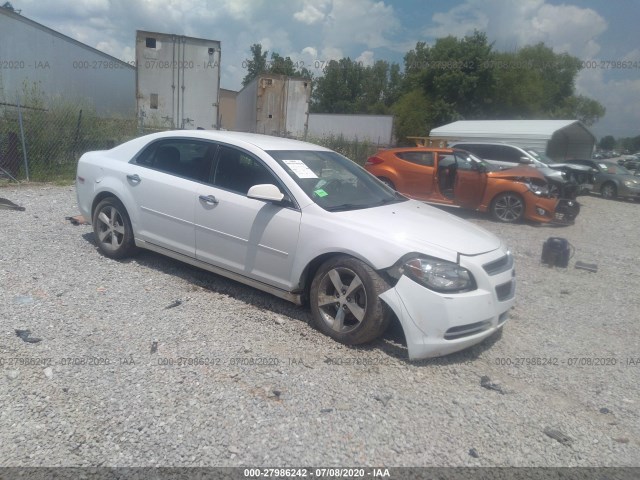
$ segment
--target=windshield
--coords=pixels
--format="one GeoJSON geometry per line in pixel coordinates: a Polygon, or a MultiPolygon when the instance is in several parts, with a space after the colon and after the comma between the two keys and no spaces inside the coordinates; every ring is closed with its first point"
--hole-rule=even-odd
{"type": "Polygon", "coordinates": [[[632,173],[624,167],[614,163],[610,162],[599,162],[598,165],[603,173],[613,174],[620,175],[632,175],[632,173]]]}
{"type": "MultiPolygon", "coordinates": [[[[467,170],[480,170],[481,165],[485,171],[491,171],[500,170],[500,167],[491,164],[483,160],[471,153],[465,150],[459,149],[455,149],[454,151],[456,158],[456,163],[458,167],[467,170]]],[[[440,164],[442,165],[442,161],[440,164]]]]}
{"type": "Polygon", "coordinates": [[[527,149],[526,152],[530,154],[536,161],[546,166],[547,165],[554,163],[554,160],[547,156],[543,151],[532,149],[527,149]]]}
{"type": "Polygon", "coordinates": [[[385,185],[352,161],[333,151],[321,151],[303,150],[299,151],[283,150],[267,151],[287,172],[290,176],[316,204],[329,211],[342,211],[367,208],[398,202],[406,201],[406,198],[385,185]]]}

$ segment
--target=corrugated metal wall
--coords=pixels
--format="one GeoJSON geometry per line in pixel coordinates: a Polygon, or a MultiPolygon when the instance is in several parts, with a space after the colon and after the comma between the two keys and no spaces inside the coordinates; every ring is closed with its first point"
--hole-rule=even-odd
{"type": "Polygon", "coordinates": [[[332,136],[337,137],[342,136],[348,140],[368,141],[377,145],[393,145],[393,116],[387,115],[363,115],[341,114],[329,114],[311,113],[309,117],[308,135],[312,137],[320,137],[320,138],[332,136]]]}
{"type": "Polygon", "coordinates": [[[4,61],[0,79],[5,103],[15,102],[17,93],[23,97],[23,83],[36,84],[45,97],[59,97],[72,103],[82,100],[92,104],[100,115],[106,116],[117,115],[129,116],[135,113],[135,67],[83,44],[8,10],[0,8],[0,60],[4,61]]]}

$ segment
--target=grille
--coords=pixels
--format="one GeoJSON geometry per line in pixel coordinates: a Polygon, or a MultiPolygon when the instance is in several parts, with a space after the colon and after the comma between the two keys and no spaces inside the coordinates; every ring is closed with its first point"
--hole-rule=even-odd
{"type": "Polygon", "coordinates": [[[483,269],[491,276],[499,274],[508,270],[512,268],[513,264],[513,256],[510,254],[508,254],[498,259],[483,265],[483,269]]]}
{"type": "Polygon", "coordinates": [[[447,330],[444,336],[445,340],[453,340],[473,335],[481,332],[491,327],[491,320],[486,320],[484,321],[478,322],[470,324],[453,327],[447,330]]]}
{"type": "Polygon", "coordinates": [[[496,286],[495,290],[499,301],[505,301],[513,297],[515,293],[515,281],[510,281],[497,286],[496,286]]]}

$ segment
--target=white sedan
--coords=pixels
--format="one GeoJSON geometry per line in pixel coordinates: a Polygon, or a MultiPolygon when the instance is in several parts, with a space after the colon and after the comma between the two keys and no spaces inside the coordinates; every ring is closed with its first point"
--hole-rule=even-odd
{"type": "Polygon", "coordinates": [[[441,356],[476,344],[502,328],[514,303],[515,282],[512,256],[498,238],[473,224],[394,192],[350,160],[329,149],[294,140],[247,133],[210,131],[168,131],[138,138],[106,151],[88,152],[79,160],[76,183],[78,202],[82,214],[92,222],[98,247],[109,258],[124,258],[140,248],[151,250],[255,287],[298,304],[309,304],[315,327],[341,343],[360,344],[381,336],[394,315],[403,327],[410,359],[441,356]]]}

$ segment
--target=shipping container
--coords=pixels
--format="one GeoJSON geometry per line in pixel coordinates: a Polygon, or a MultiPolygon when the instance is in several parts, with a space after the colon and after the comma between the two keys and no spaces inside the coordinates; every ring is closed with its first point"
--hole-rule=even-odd
{"type": "Polygon", "coordinates": [[[141,124],[148,127],[186,129],[218,129],[221,45],[219,41],[196,38],[179,35],[142,31],[136,31],[136,63],[137,69],[136,86],[137,109],[141,124]]]}
{"type": "Polygon", "coordinates": [[[304,138],[307,132],[311,89],[311,83],[310,79],[289,77],[284,75],[278,75],[262,74],[255,78],[239,92],[236,98],[236,130],[240,131],[288,137],[304,138]]]}

